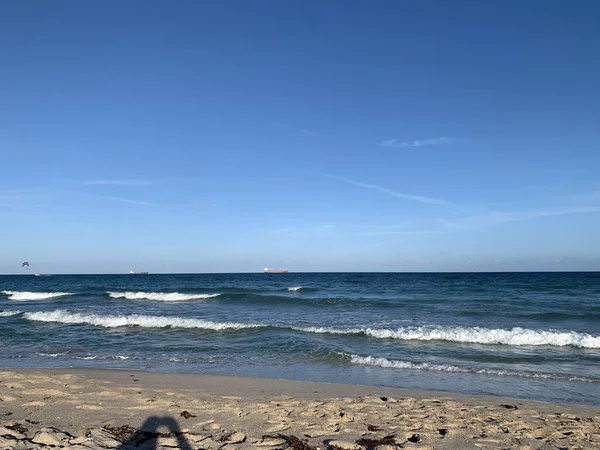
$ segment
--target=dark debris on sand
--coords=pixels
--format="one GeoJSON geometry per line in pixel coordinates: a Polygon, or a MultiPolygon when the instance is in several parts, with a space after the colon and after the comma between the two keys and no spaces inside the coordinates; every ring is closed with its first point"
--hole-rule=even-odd
{"type": "Polygon", "coordinates": [[[113,436],[115,437],[115,439],[123,443],[127,442],[136,434],[136,430],[130,426],[124,425],[125,426],[113,427],[109,426],[105,426],[104,429],[113,436]]]}
{"type": "Polygon", "coordinates": [[[416,433],[415,434],[411,434],[413,435],[407,439],[408,441],[412,443],[416,443],[420,441],[421,439],[420,435],[416,433]]]}
{"type": "Polygon", "coordinates": [[[397,440],[392,436],[388,436],[383,438],[374,438],[376,439],[368,438],[362,438],[354,441],[359,445],[369,448],[375,447],[379,445],[395,445],[397,440]]]}
{"type": "Polygon", "coordinates": [[[289,447],[290,448],[294,450],[317,450],[317,447],[314,447],[308,444],[307,441],[302,440],[299,438],[293,435],[288,436],[282,435],[281,437],[287,440],[289,447]]]}
{"type": "Polygon", "coordinates": [[[185,410],[180,413],[180,416],[184,418],[184,419],[188,419],[196,417],[196,415],[190,413],[186,410],[185,410]]]}
{"type": "Polygon", "coordinates": [[[29,429],[25,427],[18,423],[15,423],[11,425],[6,425],[6,428],[17,432],[22,434],[26,434],[28,430],[29,429]]]}

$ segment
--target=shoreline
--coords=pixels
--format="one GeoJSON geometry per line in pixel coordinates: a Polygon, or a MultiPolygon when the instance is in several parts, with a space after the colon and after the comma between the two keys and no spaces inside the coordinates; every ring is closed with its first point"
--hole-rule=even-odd
{"type": "Polygon", "coordinates": [[[350,395],[374,395],[378,392],[391,395],[417,398],[450,397],[465,401],[490,404],[513,402],[524,404],[536,405],[543,408],[544,405],[557,406],[565,408],[586,408],[597,409],[600,414],[600,405],[573,403],[554,402],[516,397],[478,394],[457,393],[449,391],[443,391],[348,383],[335,383],[323,381],[311,381],[294,379],[193,372],[172,372],[125,368],[60,367],[56,368],[40,367],[12,367],[4,368],[0,367],[0,373],[8,371],[25,374],[32,372],[61,375],[68,374],[102,378],[108,380],[120,380],[119,375],[125,372],[133,374],[146,374],[145,381],[148,387],[161,387],[165,377],[176,377],[177,389],[196,389],[198,380],[202,378],[204,390],[209,389],[211,394],[218,394],[223,384],[228,385],[235,384],[237,389],[241,389],[240,395],[248,395],[252,392],[244,392],[251,386],[264,394],[267,389],[269,395],[305,395],[309,398],[313,398],[313,394],[335,397],[350,395]]]}
{"type": "Polygon", "coordinates": [[[64,372],[73,373],[78,372],[83,375],[96,372],[109,374],[126,372],[137,373],[143,373],[160,378],[172,375],[181,378],[178,382],[188,378],[205,377],[206,379],[257,380],[268,382],[272,389],[273,382],[285,384],[287,389],[294,385],[321,385],[325,387],[329,386],[333,389],[322,389],[323,391],[343,393],[348,392],[358,395],[369,390],[381,390],[396,391],[405,396],[420,397],[446,396],[473,401],[480,399],[493,403],[497,401],[508,401],[541,405],[556,405],[564,407],[587,407],[600,409],[600,404],[546,400],[514,396],[478,393],[456,392],[449,390],[424,389],[407,387],[397,387],[384,385],[318,381],[294,378],[279,378],[272,376],[236,375],[220,373],[155,370],[150,370],[142,368],[114,367],[95,367],[74,365],[60,367],[30,366],[0,367],[0,372],[6,371],[17,372],[64,372]]]}
{"type": "Polygon", "coordinates": [[[287,448],[293,435],[314,448],[352,450],[374,448],[376,443],[388,445],[410,448],[495,448],[504,447],[539,448],[544,444],[554,448],[600,448],[600,407],[550,403],[518,399],[409,390],[398,388],[189,373],[150,372],[139,370],[66,368],[59,369],[1,368],[0,376],[0,429],[21,429],[20,437],[8,438],[0,432],[0,448],[31,448],[38,441],[55,439],[68,448],[125,448],[123,442],[138,443],[136,436],[173,444],[179,448],[233,449],[260,448],[287,448]],[[103,439],[113,447],[102,447],[98,443],[103,439]],[[19,440],[28,443],[29,447],[16,447],[19,440]],[[331,446],[330,439],[343,442],[331,446]],[[184,439],[190,447],[183,446],[184,439]]]}

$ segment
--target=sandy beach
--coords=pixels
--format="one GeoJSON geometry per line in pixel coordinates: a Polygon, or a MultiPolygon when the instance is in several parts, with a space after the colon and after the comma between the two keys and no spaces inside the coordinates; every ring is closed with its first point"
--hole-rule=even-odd
{"type": "Polygon", "coordinates": [[[195,374],[176,374],[118,370],[64,369],[6,369],[0,372],[0,449],[62,448],[80,449],[123,448],[246,449],[254,448],[307,450],[311,448],[345,450],[409,448],[422,449],[514,448],[529,449],[577,448],[584,449],[600,448],[600,407],[552,404],[491,397],[478,397],[407,391],[401,389],[195,374]]]}

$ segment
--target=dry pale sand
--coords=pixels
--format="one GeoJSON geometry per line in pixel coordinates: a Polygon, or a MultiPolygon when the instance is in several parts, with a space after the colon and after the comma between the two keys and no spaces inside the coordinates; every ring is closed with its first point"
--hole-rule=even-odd
{"type": "Polygon", "coordinates": [[[248,449],[253,448],[307,450],[311,448],[343,450],[414,448],[465,449],[477,448],[600,449],[600,408],[530,402],[526,401],[415,392],[398,389],[193,374],[171,374],[128,371],[70,369],[8,369],[0,372],[0,449],[53,448],[89,449],[120,448],[248,449]]]}

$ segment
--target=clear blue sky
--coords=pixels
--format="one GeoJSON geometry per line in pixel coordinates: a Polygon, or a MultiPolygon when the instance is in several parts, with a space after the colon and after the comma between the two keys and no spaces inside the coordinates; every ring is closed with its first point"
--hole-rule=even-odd
{"type": "Polygon", "coordinates": [[[156,272],[257,271],[266,266],[302,271],[389,270],[599,270],[600,262],[600,3],[593,1],[234,1],[102,1],[4,1],[0,24],[0,273],[21,273],[20,261],[30,260],[32,272],[125,272],[131,268],[156,272]]]}

